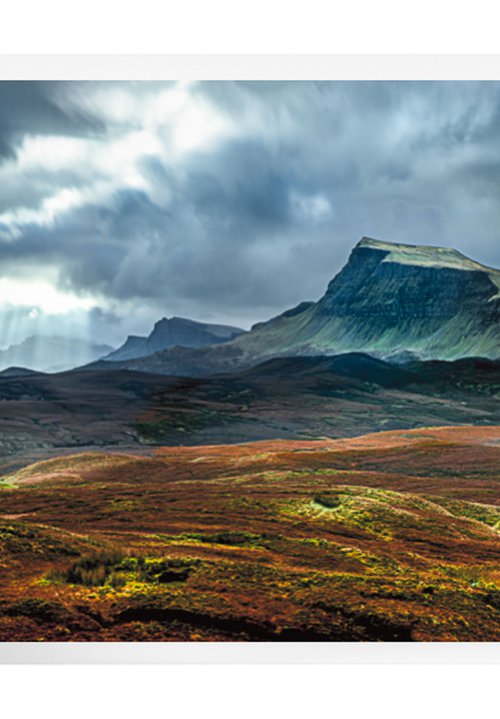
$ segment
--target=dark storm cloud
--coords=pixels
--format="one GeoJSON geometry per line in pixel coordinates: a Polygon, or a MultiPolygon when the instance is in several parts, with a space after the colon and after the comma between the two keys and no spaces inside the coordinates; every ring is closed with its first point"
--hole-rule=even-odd
{"type": "Polygon", "coordinates": [[[151,315],[178,313],[250,323],[304,299],[317,298],[345,260],[353,244],[364,234],[389,240],[453,246],[483,262],[500,265],[498,182],[500,178],[500,87],[498,83],[227,83],[202,83],[183,90],[179,100],[175,86],[164,84],[110,83],[34,84],[0,83],[0,109],[0,142],[5,157],[0,169],[8,180],[0,191],[0,260],[6,273],[25,262],[58,269],[60,285],[66,290],[94,294],[114,307],[126,301],[151,309],[151,315]],[[76,138],[73,164],[66,162],[57,145],[48,145],[46,165],[23,141],[42,136],[76,138]]]}
{"type": "Polygon", "coordinates": [[[81,108],[68,101],[68,91],[69,83],[18,81],[1,81],[0,86],[0,156],[13,158],[17,146],[27,134],[48,135],[59,134],[72,136],[101,134],[105,129],[104,123],[81,108]]]}

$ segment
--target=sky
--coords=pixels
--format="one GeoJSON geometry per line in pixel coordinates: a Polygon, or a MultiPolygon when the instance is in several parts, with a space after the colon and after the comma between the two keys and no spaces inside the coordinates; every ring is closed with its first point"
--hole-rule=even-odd
{"type": "Polygon", "coordinates": [[[117,346],[130,334],[147,334],[162,316],[182,316],[208,322],[221,322],[247,328],[305,300],[317,300],[347,259],[353,246],[364,235],[388,241],[453,247],[487,265],[500,267],[500,82],[8,82],[0,82],[0,348],[34,334],[79,336],[117,346]]]}

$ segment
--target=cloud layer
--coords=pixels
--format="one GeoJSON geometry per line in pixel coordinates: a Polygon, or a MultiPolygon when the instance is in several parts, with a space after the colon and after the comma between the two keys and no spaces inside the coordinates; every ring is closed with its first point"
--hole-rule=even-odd
{"type": "Polygon", "coordinates": [[[500,84],[493,82],[347,82],[63,83],[0,83],[0,259],[3,279],[53,283],[62,297],[75,296],[94,313],[88,319],[100,340],[117,341],[130,331],[145,331],[159,316],[175,314],[248,326],[304,299],[317,299],[362,234],[393,241],[449,245],[487,264],[500,265],[500,204],[497,197],[500,178],[500,84]]]}

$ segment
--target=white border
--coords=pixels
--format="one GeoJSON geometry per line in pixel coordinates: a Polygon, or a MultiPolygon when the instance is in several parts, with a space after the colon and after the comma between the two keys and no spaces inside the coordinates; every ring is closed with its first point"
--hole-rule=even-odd
{"type": "MultiPolygon", "coordinates": [[[[118,55],[0,55],[0,80],[500,80],[500,55],[188,55],[118,55]]],[[[327,664],[416,664],[445,663],[449,664],[500,663],[500,652],[498,643],[359,643],[355,642],[327,643],[231,643],[126,643],[61,643],[14,642],[0,644],[0,664],[229,664],[327,664]]]]}
{"type": "Polygon", "coordinates": [[[279,642],[273,643],[237,642],[150,642],[138,643],[124,642],[102,643],[98,642],[78,643],[57,642],[44,644],[37,642],[0,643],[0,664],[236,664],[439,664],[469,664],[473,663],[492,664],[500,663],[500,645],[492,642],[434,642],[430,643],[354,642],[279,642]]]}
{"type": "Polygon", "coordinates": [[[229,54],[191,55],[150,55],[146,54],[128,55],[0,55],[0,80],[371,80],[500,80],[500,55],[419,55],[415,54],[339,55],[233,55],[229,54]]]}

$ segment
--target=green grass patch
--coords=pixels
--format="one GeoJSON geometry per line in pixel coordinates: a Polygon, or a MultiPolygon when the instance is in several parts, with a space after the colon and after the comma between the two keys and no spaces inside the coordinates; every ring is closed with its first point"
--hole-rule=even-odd
{"type": "Polygon", "coordinates": [[[213,544],[219,544],[231,546],[255,546],[260,545],[263,539],[261,535],[243,531],[238,531],[223,530],[213,533],[188,532],[177,535],[155,535],[160,539],[178,542],[191,542],[213,544]]]}
{"type": "Polygon", "coordinates": [[[432,497],[432,501],[436,504],[440,505],[456,517],[461,517],[474,520],[485,524],[497,530],[500,530],[500,508],[493,505],[488,505],[477,503],[440,497],[432,497]]]}

